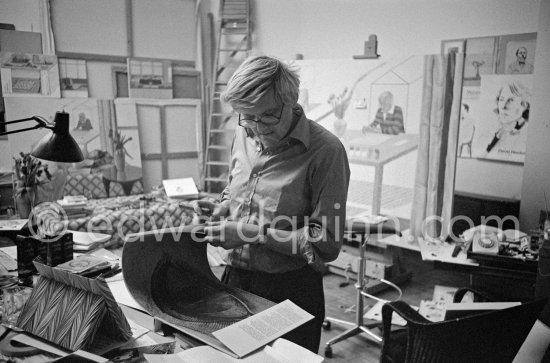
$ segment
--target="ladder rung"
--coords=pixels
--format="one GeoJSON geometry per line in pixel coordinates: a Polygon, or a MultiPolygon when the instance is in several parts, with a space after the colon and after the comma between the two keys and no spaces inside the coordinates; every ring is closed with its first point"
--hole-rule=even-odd
{"type": "Polygon", "coordinates": [[[213,177],[207,177],[206,176],[205,181],[218,182],[227,182],[227,178],[213,177]]]}
{"type": "Polygon", "coordinates": [[[224,49],[219,49],[220,52],[245,52],[249,50],[250,49],[238,48],[222,48],[224,49]]]}
{"type": "Polygon", "coordinates": [[[225,133],[232,133],[236,130],[232,129],[210,129],[210,133],[222,134],[225,133]]]}
{"type": "Polygon", "coordinates": [[[248,34],[248,29],[243,27],[244,28],[223,28],[222,31],[222,35],[239,35],[248,34]]]}
{"type": "Polygon", "coordinates": [[[228,83],[227,81],[216,81],[215,84],[218,85],[222,85],[226,86],[228,83]]]}
{"type": "Polygon", "coordinates": [[[214,145],[212,144],[208,146],[209,149],[222,150],[228,150],[231,149],[227,146],[219,145],[214,145]]]}
{"type": "Polygon", "coordinates": [[[225,161],[207,161],[206,163],[207,165],[218,166],[229,166],[229,162],[225,161]]]}
{"type": "Polygon", "coordinates": [[[215,117],[230,117],[228,118],[235,116],[231,113],[212,113],[211,115],[215,117]]]}

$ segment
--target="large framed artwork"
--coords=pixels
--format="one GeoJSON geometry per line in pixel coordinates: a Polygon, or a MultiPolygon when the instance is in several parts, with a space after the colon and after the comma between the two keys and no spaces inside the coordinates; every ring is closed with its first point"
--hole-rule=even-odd
{"type": "Polygon", "coordinates": [[[525,159],[526,139],[527,126],[534,121],[529,119],[530,99],[532,95],[532,74],[535,66],[534,62],[537,34],[533,33],[471,38],[459,40],[442,40],[442,53],[453,44],[462,41],[464,45],[464,76],[457,156],[461,158],[517,163],[523,163],[525,159]]]}
{"type": "Polygon", "coordinates": [[[88,81],[86,64],[85,60],[65,58],[59,58],[60,75],[61,83],[61,93],[64,98],[79,97],[88,98],[88,81]]]}
{"type": "Polygon", "coordinates": [[[172,63],[170,60],[156,60],[133,58],[128,58],[128,66],[129,96],[132,98],[138,98],[169,99],[173,98],[172,63]]]}
{"type": "Polygon", "coordinates": [[[58,98],[61,97],[59,79],[59,70],[57,57],[52,55],[36,54],[12,52],[0,52],[0,76],[2,84],[2,92],[4,97],[15,96],[45,96],[58,98]]]}

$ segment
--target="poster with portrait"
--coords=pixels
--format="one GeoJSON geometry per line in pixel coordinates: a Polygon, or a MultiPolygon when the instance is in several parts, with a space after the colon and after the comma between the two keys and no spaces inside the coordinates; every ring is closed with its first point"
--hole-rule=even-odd
{"type": "Polygon", "coordinates": [[[529,113],[532,82],[532,75],[487,75],[482,77],[480,89],[479,104],[484,106],[480,110],[479,118],[475,124],[475,133],[472,145],[472,156],[476,158],[512,162],[523,163],[525,158],[527,128],[529,124],[529,113]]]}

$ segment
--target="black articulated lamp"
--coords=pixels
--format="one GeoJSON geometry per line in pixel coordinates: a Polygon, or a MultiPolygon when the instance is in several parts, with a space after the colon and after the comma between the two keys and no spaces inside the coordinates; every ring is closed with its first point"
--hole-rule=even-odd
{"type": "Polygon", "coordinates": [[[54,123],[50,123],[40,116],[34,116],[27,118],[2,123],[5,125],[29,121],[36,121],[36,126],[5,132],[0,132],[0,136],[37,129],[46,128],[52,130],[51,134],[45,135],[31,153],[31,155],[37,158],[51,161],[62,162],[79,162],[84,160],[82,152],[77,143],[69,132],[69,114],[64,112],[56,112],[54,123]]]}

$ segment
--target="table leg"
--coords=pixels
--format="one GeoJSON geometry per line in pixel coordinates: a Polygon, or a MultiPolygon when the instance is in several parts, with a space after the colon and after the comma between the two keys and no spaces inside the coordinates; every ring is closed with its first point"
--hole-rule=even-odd
{"type": "Polygon", "coordinates": [[[130,182],[119,182],[121,185],[123,189],[124,193],[126,196],[130,195],[133,185],[138,181],[132,181],[130,182]]]}
{"type": "Polygon", "coordinates": [[[104,177],[102,178],[105,190],[107,197],[110,197],[109,193],[110,187],[110,180],[104,177]]]}
{"type": "Polygon", "coordinates": [[[373,195],[371,215],[375,216],[380,214],[381,207],[382,187],[383,169],[383,165],[376,165],[375,168],[375,173],[373,191],[373,195]]]}

